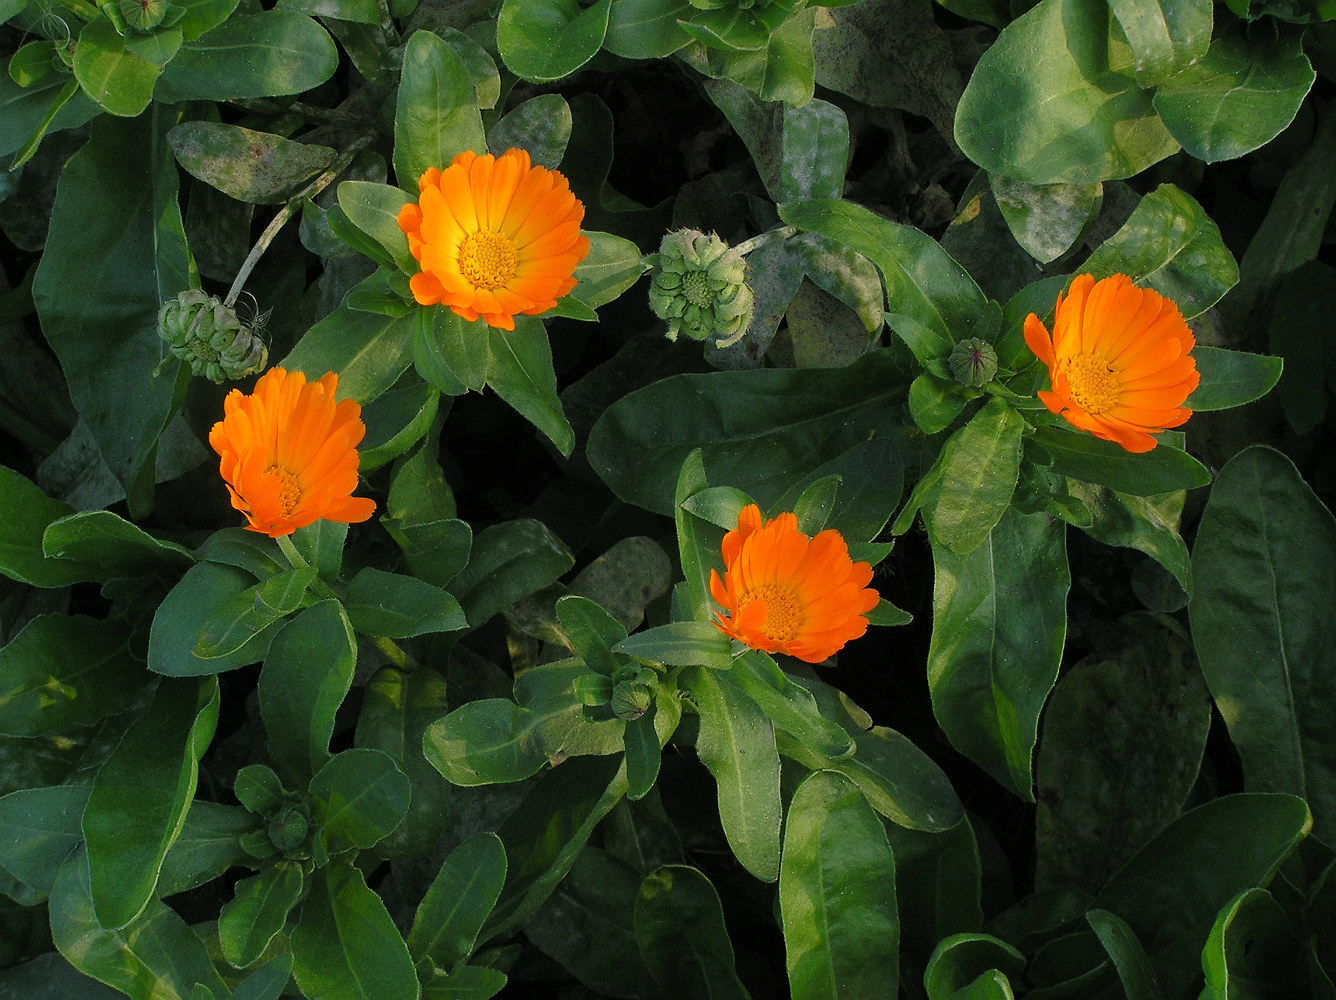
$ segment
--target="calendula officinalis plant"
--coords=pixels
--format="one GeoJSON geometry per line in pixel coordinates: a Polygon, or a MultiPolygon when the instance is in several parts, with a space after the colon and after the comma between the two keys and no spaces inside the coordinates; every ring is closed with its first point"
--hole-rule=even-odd
{"type": "Polygon", "coordinates": [[[853,1000],[1336,997],[1336,285],[1336,6],[1328,0],[577,0],[0,0],[0,996],[94,1000],[484,1000],[488,997],[853,1000]]]}

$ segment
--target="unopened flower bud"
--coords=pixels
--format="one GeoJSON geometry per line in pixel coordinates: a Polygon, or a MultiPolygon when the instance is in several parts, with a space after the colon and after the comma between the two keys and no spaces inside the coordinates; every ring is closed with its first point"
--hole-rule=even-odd
{"type": "Polygon", "coordinates": [[[171,354],[190,365],[193,373],[219,383],[229,379],[238,379],[263,371],[267,364],[268,348],[257,332],[238,317],[235,310],[199,289],[189,289],[163,304],[158,315],[159,334],[168,344],[171,354]]]}
{"type": "Polygon", "coordinates": [[[668,321],[667,338],[675,340],[679,332],[695,340],[714,339],[717,347],[727,347],[741,339],[749,327],[754,311],[754,295],[748,281],[748,267],[745,259],[716,235],[707,235],[696,230],[685,229],[666,234],[656,256],[657,272],[650,287],[650,304],[657,316],[668,321]]]}
{"type": "Polygon", "coordinates": [[[981,387],[996,376],[998,368],[998,358],[995,350],[989,343],[979,338],[969,338],[956,344],[948,360],[949,370],[958,383],[970,387],[981,387]]]}
{"type": "Polygon", "coordinates": [[[268,823],[268,835],[275,848],[286,856],[291,856],[304,844],[309,827],[309,820],[302,810],[294,807],[286,807],[273,816],[268,823]]]}
{"type": "Polygon", "coordinates": [[[138,31],[146,32],[162,23],[168,11],[168,0],[119,0],[118,9],[126,25],[138,31]]]}
{"type": "Polygon", "coordinates": [[[633,681],[623,681],[616,685],[611,701],[611,707],[615,716],[624,721],[632,721],[642,716],[648,709],[653,699],[653,691],[647,684],[633,681]]]}

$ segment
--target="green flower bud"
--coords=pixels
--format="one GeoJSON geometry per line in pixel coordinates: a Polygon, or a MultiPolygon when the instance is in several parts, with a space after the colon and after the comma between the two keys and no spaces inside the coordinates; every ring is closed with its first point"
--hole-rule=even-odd
{"type": "Polygon", "coordinates": [[[193,373],[219,383],[229,379],[238,379],[263,371],[267,364],[268,348],[257,332],[238,317],[235,310],[199,289],[189,289],[161,305],[158,318],[159,334],[167,342],[171,354],[190,365],[193,373]]]}
{"type": "Polygon", "coordinates": [[[624,681],[616,685],[611,700],[612,713],[619,719],[629,722],[641,717],[648,709],[653,699],[653,690],[649,685],[632,681],[624,681]]]}
{"type": "Polygon", "coordinates": [[[727,347],[741,339],[749,327],[754,310],[754,295],[748,283],[748,267],[745,259],[716,235],[706,235],[696,230],[685,229],[666,234],[656,256],[657,272],[650,287],[650,304],[657,316],[668,321],[667,338],[675,340],[679,332],[695,340],[714,339],[717,347],[727,347]]]}
{"type": "Polygon", "coordinates": [[[169,3],[165,0],[118,0],[117,7],[126,25],[137,31],[146,32],[162,23],[167,13],[169,3]]]}
{"type": "Polygon", "coordinates": [[[952,375],[960,384],[970,387],[979,387],[990,381],[996,376],[998,369],[998,358],[995,350],[989,343],[979,338],[969,338],[956,344],[948,360],[948,365],[952,375]]]}
{"type": "Polygon", "coordinates": [[[309,827],[309,819],[301,809],[289,806],[284,808],[269,819],[267,829],[270,840],[278,851],[289,857],[299,850],[305,842],[309,827]]]}

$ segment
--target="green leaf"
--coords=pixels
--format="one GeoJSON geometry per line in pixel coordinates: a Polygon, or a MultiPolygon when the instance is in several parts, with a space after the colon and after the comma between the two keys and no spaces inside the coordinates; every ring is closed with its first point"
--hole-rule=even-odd
{"type": "Polygon", "coordinates": [[[1239,285],[1221,304],[1221,319],[1225,329],[1247,330],[1256,338],[1261,332],[1250,329],[1255,325],[1264,326],[1284,278],[1308,261],[1317,259],[1336,197],[1336,107],[1330,106],[1320,116],[1310,145],[1285,174],[1265,216],[1259,224],[1241,261],[1239,285]]]}
{"type": "Polygon", "coordinates": [[[571,567],[574,559],[562,541],[543,523],[528,518],[493,524],[480,532],[474,540],[468,564],[449,582],[472,628],[478,627],[522,598],[554,582],[571,567]]]}
{"type": "Polygon", "coordinates": [[[59,131],[81,126],[101,111],[98,105],[82,92],[73,76],[55,73],[45,81],[25,88],[13,81],[7,73],[0,73],[0,154],[16,153],[9,169],[14,169],[32,156],[48,131],[59,131]]]}
{"type": "Polygon", "coordinates": [[[1071,478],[1102,485],[1122,493],[1146,497],[1206,485],[1210,482],[1210,471],[1189,454],[1161,439],[1155,448],[1144,454],[1131,454],[1114,442],[1096,438],[1092,435],[1051,426],[1036,428],[1033,441],[1052,457],[1054,471],[1071,478]]]}
{"type": "Polygon", "coordinates": [[[237,668],[263,659],[276,632],[279,618],[244,642],[233,651],[213,659],[201,658],[194,650],[206,622],[252,586],[254,577],[240,569],[204,561],[191,568],[165,597],[154,616],[149,638],[148,668],[156,673],[178,677],[209,675],[237,668]]]}
{"type": "Polygon", "coordinates": [[[348,180],[339,183],[337,191],[339,206],[353,225],[377,244],[392,264],[405,274],[411,275],[420,271],[420,266],[409,250],[406,235],[398,226],[397,220],[400,210],[412,200],[399,187],[356,180],[348,180]]]}
{"type": "Polygon", "coordinates": [[[1066,629],[1066,597],[1070,581],[1065,549],[1065,525],[1043,514],[1021,515],[1008,510],[985,542],[965,557],[934,544],[933,628],[928,657],[928,678],[935,716],[955,747],[1024,799],[1033,800],[1031,763],[1042,706],[1056,678],[1066,629]]]}
{"type": "Polygon", "coordinates": [[[1191,352],[1202,380],[1183,405],[1195,411],[1208,411],[1226,409],[1246,404],[1264,396],[1280,379],[1283,364],[1280,358],[1197,345],[1191,352]]]}
{"type": "Polygon", "coordinates": [[[1150,556],[1172,574],[1185,593],[1191,592],[1191,569],[1188,549],[1179,532],[1179,523],[1183,505],[1184,492],[1147,497],[1130,496],[1088,483],[1072,480],[1068,482],[1069,494],[1078,499],[1090,512],[1092,523],[1083,530],[1093,538],[1105,544],[1133,548],[1150,556]]]}
{"type": "Polygon", "coordinates": [[[892,729],[872,726],[872,720],[840,691],[814,678],[804,678],[804,685],[811,693],[824,719],[843,728],[855,741],[855,753],[841,758],[823,757],[781,730],[775,734],[781,754],[813,771],[835,770],[855,784],[877,812],[904,828],[939,833],[958,826],[965,812],[947,777],[935,763],[909,739],[892,729]]]}
{"type": "Polygon", "coordinates": [[[46,244],[33,284],[33,297],[45,336],[59,359],[76,409],[92,434],[109,469],[126,488],[133,517],[150,505],[145,477],[151,477],[158,437],[174,411],[175,377],[151,375],[164,351],[156,329],[159,303],[191,284],[192,267],[177,199],[177,168],[163,136],[175,116],[160,109],[130,121],[102,116],[93,126],[91,140],[70,159],[61,173],[46,244]],[[70,290],[88,286],[89,274],[95,274],[97,295],[74,295],[70,290]]]}
{"type": "Polygon", "coordinates": [[[1296,434],[1303,435],[1320,425],[1327,414],[1328,400],[1326,381],[1328,367],[1336,370],[1336,328],[1325,321],[1336,309],[1336,269],[1312,259],[1286,275],[1278,290],[1274,311],[1268,326],[1269,350],[1285,359],[1278,397],[1288,423],[1296,434]]]}
{"type": "Polygon", "coordinates": [[[556,960],[590,989],[607,996],[652,996],[658,990],[641,958],[634,930],[634,905],[644,873],[608,851],[589,846],[580,854],[569,872],[545,903],[525,921],[524,935],[546,955],[556,960]]]}
{"type": "Polygon", "coordinates": [[[338,65],[338,52],[328,33],[312,18],[290,11],[271,10],[248,14],[235,14],[194,41],[186,42],[161,75],[154,96],[161,103],[178,103],[189,100],[225,101],[297,94],[313,89],[331,77],[338,65]]]}
{"type": "Polygon", "coordinates": [[[345,303],[308,329],[281,364],[290,371],[299,370],[315,381],[330,370],[339,373],[338,397],[353,398],[365,405],[392,387],[412,361],[412,345],[416,310],[401,317],[354,310],[345,303]]]}
{"type": "Polygon", "coordinates": [[[434,670],[420,665],[408,672],[386,664],[376,672],[366,686],[356,731],[356,745],[380,750],[390,755],[408,776],[411,786],[409,809],[403,823],[376,846],[378,855],[396,857],[422,854],[436,843],[447,822],[450,786],[423,755],[423,737],[427,726],[448,710],[445,678],[434,670]]]}
{"type": "Polygon", "coordinates": [[[1161,293],[1177,305],[1185,318],[1192,319],[1217,302],[1238,280],[1238,269],[1215,224],[1194,198],[1171,184],[1163,184],[1143,197],[1122,227],[1090,255],[1081,269],[1100,279],[1119,272],[1161,293]]]}
{"type": "Polygon", "coordinates": [[[230,964],[238,968],[245,968],[257,962],[268,947],[270,942],[283,928],[291,911],[299,901],[304,883],[301,866],[291,862],[280,862],[256,875],[241,880],[236,884],[234,898],[222,906],[218,920],[218,936],[223,955],[230,964]]]}
{"type": "Polygon", "coordinates": [[[362,874],[351,862],[341,861],[317,870],[312,879],[313,884],[291,936],[294,977],[304,994],[332,1000],[418,1000],[419,988],[409,951],[379,896],[367,887],[362,874]]]}
{"type": "Polygon", "coordinates": [[[1231,794],[1195,808],[1160,833],[1107,883],[1094,906],[1123,918],[1151,956],[1164,997],[1181,995],[1197,976],[1197,958],[1220,909],[1243,890],[1268,884],[1282,862],[1311,829],[1312,819],[1302,799],[1284,794],[1231,794]]]}
{"type": "Polygon", "coordinates": [[[335,716],[351,685],[357,650],[350,623],[341,605],[336,600],[324,600],[306,609],[285,624],[274,637],[258,681],[258,697],[271,755],[289,776],[303,783],[327,763],[335,716]]]}
{"type": "Polygon", "coordinates": [[[997,174],[990,174],[988,178],[990,189],[1011,233],[1022,247],[1039,262],[1048,264],[1065,254],[1075,243],[1093,215],[1098,212],[1102,199],[1102,184],[1030,184],[997,174]]]}
{"type": "MultiPolygon", "coordinates": [[[[780,102],[802,107],[812,99],[815,85],[815,60],[813,48],[813,34],[815,27],[815,11],[807,7],[788,17],[771,33],[765,45],[751,50],[725,50],[701,45],[688,48],[682,58],[699,71],[714,78],[727,78],[756,93],[763,101],[780,102]]],[[[701,18],[693,14],[693,21],[699,22],[701,18]]],[[[729,35],[729,44],[737,36],[729,35]]],[[[757,41],[752,35],[749,44],[757,41]]]]}
{"type": "Polygon", "coordinates": [[[608,26],[612,0],[600,0],[583,9],[575,0],[504,0],[497,21],[497,46],[507,67],[522,79],[537,83],[551,82],[571,74],[595,55],[602,45],[608,26]]]}
{"type": "Polygon", "coordinates": [[[901,922],[901,964],[907,968],[924,968],[937,943],[951,934],[978,931],[983,921],[981,902],[981,870],[978,846],[970,822],[963,817],[956,825],[942,832],[916,831],[897,825],[885,826],[895,860],[896,893],[899,912],[915,916],[901,922]]]}
{"type": "Polygon", "coordinates": [[[898,433],[893,413],[903,399],[907,381],[888,351],[872,351],[845,369],[736,371],[673,376],[626,395],[604,411],[590,433],[587,452],[594,469],[621,499],[669,516],[674,512],[677,476],[689,454],[700,447],[705,468],[750,495],[767,510],[791,488],[800,492],[812,479],[835,473],[844,474],[841,496],[831,522],[847,527],[852,520],[860,525],[846,537],[872,538],[899,496],[898,451],[891,443],[898,433]],[[854,478],[875,480],[876,489],[850,490],[854,478]],[[841,468],[845,462],[859,470],[857,477],[841,468]],[[886,450],[865,450],[886,443],[886,450]],[[886,502],[891,487],[896,495],[886,502]]]}
{"type": "Polygon", "coordinates": [[[709,997],[715,1000],[742,1000],[749,995],[736,973],[733,953],[719,898],[711,882],[697,869],[681,865],[660,866],[644,878],[635,902],[634,925],[640,952],[656,981],[668,996],[709,997]]]}
{"type": "Polygon", "coordinates": [[[635,634],[619,642],[613,647],[616,652],[649,662],[671,665],[698,665],[717,670],[727,670],[732,664],[730,639],[711,621],[680,621],[649,629],[635,634]]]}
{"type": "Polygon", "coordinates": [[[337,153],[327,146],[296,142],[271,133],[211,121],[191,121],[177,125],[168,134],[168,141],[178,161],[189,173],[233,198],[253,204],[280,204],[292,194],[298,186],[331,165],[337,153]]]}
{"type": "Polygon", "coordinates": [[[140,693],[146,679],[141,664],[131,657],[127,644],[130,635],[123,623],[80,616],[50,614],[33,617],[0,651],[0,735],[23,737],[62,732],[74,726],[91,724],[127,708],[140,693]]]}
{"type": "Polygon", "coordinates": [[[579,757],[565,760],[561,766],[546,772],[497,831],[505,846],[508,860],[506,884],[482,934],[484,938],[497,935],[517,926],[548,897],[572,867],[596,826],[626,794],[625,769],[618,757],[579,757]]]}
{"type": "Polygon", "coordinates": [[[345,599],[347,613],[354,628],[373,636],[401,638],[430,633],[460,630],[467,626],[463,612],[455,598],[445,591],[413,577],[366,567],[350,582],[345,599]]]}
{"type": "Polygon", "coordinates": [[[423,750],[427,760],[453,784],[466,787],[520,781],[538,772],[548,761],[542,743],[535,735],[537,721],[533,713],[507,699],[482,699],[469,702],[427,727],[423,740],[423,750]]]}
{"type": "Polygon", "coordinates": [[[1024,956],[1014,947],[990,935],[959,932],[939,942],[929,961],[923,977],[929,1000],[1010,1000],[1013,996],[1007,975],[1019,975],[1025,966],[1024,956]]]}
{"type": "Polygon", "coordinates": [[[578,284],[568,296],[593,309],[612,301],[633,285],[648,268],[637,246],[629,240],[608,233],[583,232],[590,242],[589,252],[573,272],[578,284]]]}
{"type": "MultiPolygon", "coordinates": [[[[624,730],[625,759],[627,776],[627,797],[635,802],[643,798],[655,784],[662,764],[662,750],[657,726],[658,716],[658,706],[675,697],[674,693],[665,694],[660,690],[656,695],[656,699],[643,714],[627,721],[624,730]]],[[[680,711],[679,718],[672,721],[669,734],[675,730],[680,718],[680,711]]]]}
{"type": "Polygon", "coordinates": [[[557,600],[555,608],[558,619],[573,651],[595,672],[610,677],[617,668],[618,663],[612,652],[613,647],[627,638],[626,629],[602,607],[595,602],[577,595],[567,595],[557,600]]]}
{"type": "Polygon", "coordinates": [[[839,725],[822,717],[818,704],[808,689],[784,673],[768,653],[752,650],[739,657],[730,671],[730,679],[760,707],[777,727],[788,734],[812,752],[833,761],[842,760],[854,752],[855,743],[850,734],[839,725]]]}
{"type": "Polygon", "coordinates": [[[1135,0],[1111,0],[1110,8],[1132,50],[1135,76],[1139,86],[1150,88],[1174,78],[1206,54],[1211,43],[1212,23],[1212,0],[1154,0],[1148,3],[1135,0]]]}
{"type": "Polygon", "coordinates": [[[1201,954],[1201,966],[1207,984],[1202,996],[1222,1000],[1262,996],[1281,989],[1301,993],[1307,978],[1298,971],[1298,945],[1285,911],[1272,894],[1261,888],[1251,888],[1241,892],[1220,910],[1201,954]]]}
{"type": "Polygon", "coordinates": [[[109,929],[123,927],[143,911],[153,893],[164,857],[181,830],[196,788],[199,761],[212,739],[218,717],[219,691],[216,679],[194,680],[164,678],[147,713],[134,722],[94,779],[82,822],[98,922],[109,929]]]}
{"type": "Polygon", "coordinates": [[[36,892],[49,895],[60,866],[82,840],[81,818],[90,792],[89,786],[63,785],[47,787],[18,789],[0,798],[0,867],[36,892]]]}
{"type": "Polygon", "coordinates": [[[381,521],[404,553],[409,566],[417,577],[437,586],[448,586],[461,569],[467,564],[472,544],[472,533],[467,523],[456,519],[438,520],[407,524],[385,517],[381,521]]]}
{"type": "Polygon", "coordinates": [[[200,633],[192,652],[196,657],[206,660],[225,657],[238,651],[262,631],[298,609],[301,605],[307,590],[316,578],[315,570],[309,567],[300,567],[281,572],[235,595],[208,617],[200,627],[200,633]]]}
{"type": "Polygon", "coordinates": [[[423,307],[416,310],[412,346],[413,363],[419,375],[431,385],[450,395],[461,395],[470,389],[480,392],[485,385],[487,367],[490,362],[490,341],[485,331],[487,325],[480,318],[470,323],[448,308],[423,307]]]}
{"type": "Polygon", "coordinates": [[[987,314],[985,297],[971,277],[930,236],[915,228],[890,221],[860,205],[839,200],[817,200],[779,206],[781,219],[793,226],[830,237],[870,259],[885,276],[888,325],[906,342],[920,363],[946,356],[958,340],[985,333],[987,314]]]}
{"type": "Polygon", "coordinates": [[[739,862],[756,877],[766,882],[776,881],[779,871],[781,808],[779,791],[780,767],[773,726],[760,707],[731,680],[728,673],[693,666],[682,674],[682,685],[694,697],[701,720],[696,754],[716,780],[719,814],[727,840],[739,862]]]}
{"type": "Polygon", "coordinates": [[[1162,82],[1155,93],[1153,105],[1167,129],[1189,154],[1208,163],[1239,157],[1268,143],[1291,123],[1317,76],[1303,49],[1303,32],[1288,30],[1269,40],[1261,36],[1249,37],[1240,32],[1225,33],[1211,42],[1208,53],[1176,75],[1162,82]]]}
{"type": "Polygon", "coordinates": [[[459,153],[470,150],[480,153],[486,150],[486,141],[476,100],[475,88],[463,60],[451,46],[429,30],[417,30],[410,36],[403,52],[403,62],[395,112],[394,174],[400,187],[411,192],[428,168],[446,169],[459,153]]]}
{"type": "Polygon", "coordinates": [[[960,430],[951,436],[942,451],[931,486],[922,497],[922,512],[934,545],[943,545],[957,555],[966,556],[982,544],[1008,509],[1019,475],[1024,418],[1004,400],[994,397],[960,430]]]}
{"type": "Polygon", "coordinates": [[[144,111],[152,99],[154,86],[163,69],[182,44],[182,33],[175,29],[160,29],[149,36],[121,37],[109,19],[101,17],[86,24],[80,32],[75,49],[73,70],[84,92],[111,114],[131,118],[144,111]]]}
{"type": "Polygon", "coordinates": [[[1109,46],[1109,13],[1106,7],[1077,0],[1044,0],[1009,24],[979,60],[957,107],[954,138],[968,157],[984,169],[1032,184],[1067,183],[1080,185],[1133,176],[1179,149],[1151,106],[1152,92],[1139,87],[1134,77],[1130,50],[1115,62],[1109,46]]]}
{"type": "Polygon", "coordinates": [[[1336,819],[1336,751],[1326,734],[1326,722],[1334,708],[1330,678],[1336,667],[1336,608],[1315,596],[1336,592],[1336,522],[1285,455],[1260,445],[1235,455],[1222,469],[1203,513],[1193,553],[1194,588],[1189,608],[1194,643],[1203,673],[1242,762],[1245,788],[1258,792],[1285,791],[1306,797],[1321,837],[1330,838],[1336,819]]]}
{"type": "Polygon", "coordinates": [[[573,122],[571,111],[565,99],[560,94],[542,94],[521,103],[503,116],[490,131],[488,137],[488,149],[498,157],[511,148],[523,149],[529,153],[532,163],[555,170],[560,165],[570,138],[573,122]]]}
{"type": "Polygon", "coordinates": [[[0,466],[0,500],[8,514],[0,523],[0,572],[11,579],[37,587],[62,587],[74,582],[101,579],[100,566],[49,557],[45,554],[42,542],[44,531],[50,523],[75,512],[72,507],[48,497],[26,477],[4,466],[0,466]]]}
{"type": "Polygon", "coordinates": [[[627,59],[653,59],[665,57],[690,42],[690,36],[681,28],[680,21],[695,12],[693,6],[686,0],[620,0],[612,5],[604,45],[609,52],[627,59]]]}
{"type": "Polygon", "coordinates": [[[179,544],[158,539],[110,511],[99,510],[74,513],[50,522],[42,536],[43,551],[48,557],[64,559],[99,566],[101,580],[142,575],[154,572],[173,574],[190,567],[195,560],[188,550],[179,544]]]}
{"type": "Polygon", "coordinates": [[[483,832],[462,843],[447,856],[417,909],[407,941],[410,953],[416,962],[429,957],[439,968],[448,968],[467,959],[473,952],[479,933],[497,901],[506,877],[507,859],[503,844],[495,833],[483,832]]]}
{"type": "Polygon", "coordinates": [[[1116,968],[1125,993],[1128,1000],[1155,1000],[1161,995],[1151,965],[1143,947],[1127,923],[1111,912],[1097,908],[1086,911],[1085,919],[1095,932],[1116,968]]]}
{"type": "Polygon", "coordinates": [[[220,877],[230,868],[252,864],[254,859],[241,848],[240,838],[256,829],[256,817],[243,807],[226,805],[197,799],[190,806],[185,823],[162,863],[156,892],[160,898],[189,890],[220,877]]]}
{"type": "Polygon", "coordinates": [[[334,853],[350,846],[362,849],[373,847],[388,835],[403,821],[408,809],[411,787],[407,776],[391,756],[379,750],[366,748],[351,748],[332,756],[311,779],[308,789],[315,806],[315,816],[329,851],[334,853]]]}
{"type": "Polygon", "coordinates": [[[859,790],[835,772],[821,771],[806,778],[794,793],[788,810],[779,880],[779,901],[790,990],[795,1000],[831,1000],[897,993],[900,926],[897,912],[894,859],[880,819],[859,790]]]}
{"type": "Polygon", "coordinates": [[[1034,877],[1036,889],[1080,888],[1094,893],[1151,837],[1178,817],[1198,776],[1210,724],[1210,700],[1185,635],[1167,618],[1163,623],[1145,614],[1126,617],[1121,644],[1104,655],[1093,655],[1066,671],[1056,685],[1046,711],[1036,767],[1037,805],[1035,820],[1036,865],[1034,877]]]}
{"type": "Polygon", "coordinates": [[[118,929],[109,928],[100,922],[89,887],[88,865],[83,854],[76,854],[63,864],[56,875],[49,905],[52,939],[63,956],[82,973],[110,985],[137,1000],[193,1000],[195,986],[202,984],[218,998],[230,995],[200,939],[178,914],[157,899],[149,899],[145,908],[131,923],[118,929]]]}
{"type": "Polygon", "coordinates": [[[365,438],[359,447],[359,471],[364,475],[409,450],[427,435],[439,410],[440,394],[436,387],[411,377],[402,380],[363,409],[361,415],[367,429],[365,438]]]}
{"type": "Polygon", "coordinates": [[[487,368],[487,382],[499,396],[546,435],[564,456],[569,456],[575,445],[575,433],[564,414],[558,391],[547,332],[540,321],[531,317],[517,316],[514,331],[505,331],[490,327],[486,328],[490,343],[490,358],[487,368]]]}
{"type": "Polygon", "coordinates": [[[230,1000],[279,1000],[290,979],[293,960],[290,953],[280,954],[256,969],[244,978],[232,994],[230,1000]]]}

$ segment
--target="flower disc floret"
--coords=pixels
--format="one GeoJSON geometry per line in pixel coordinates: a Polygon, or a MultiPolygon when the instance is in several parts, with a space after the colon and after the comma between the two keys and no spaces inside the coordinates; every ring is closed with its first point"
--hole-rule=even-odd
{"type": "Polygon", "coordinates": [[[1091,274],[1080,275],[1073,280],[1065,298],[1060,293],[1055,306],[1053,336],[1033,312],[1025,319],[1024,334],[1027,345],[1049,369],[1051,389],[1037,392],[1046,407],[1075,427],[1115,442],[1131,453],[1148,452],[1157,444],[1151,435],[1183,424],[1193,412],[1183,404],[1198,384],[1200,377],[1190,353],[1196,340],[1176,305],[1153,290],[1137,288],[1126,275],[1117,274],[1096,282],[1091,274]]]}
{"type": "Polygon", "coordinates": [[[867,586],[873,577],[870,563],[852,561],[841,533],[829,528],[811,538],[799,531],[795,514],[784,512],[767,522],[753,503],[739,513],[738,528],[725,534],[721,548],[725,571],[723,577],[711,570],[711,594],[724,611],[715,613],[719,630],[755,649],[790,655],[811,663],[823,662],[850,641],[863,636],[869,623],[865,615],[879,603],[879,594],[867,586]]]}
{"type": "Polygon", "coordinates": [[[560,172],[532,165],[527,151],[512,148],[498,157],[467,151],[458,155],[444,171],[431,167],[419,179],[419,203],[404,205],[397,221],[421,270],[409,278],[415,300],[421,305],[443,304],[470,322],[481,317],[491,326],[513,331],[515,315],[535,315],[547,311],[576,286],[573,270],[587,256],[590,241],[579,233],[585,210],[560,172]]]}
{"type": "Polygon", "coordinates": [[[284,536],[319,519],[350,523],[366,521],[376,509],[373,500],[350,495],[357,486],[359,458],[356,448],[366,432],[356,400],[336,401],[337,375],[329,372],[316,382],[307,382],[304,373],[273,367],[258,380],[251,395],[233,389],[224,400],[224,418],[210,430],[209,443],[220,456],[220,473],[230,491],[232,506],[247,517],[248,529],[274,537],[284,536]]]}

